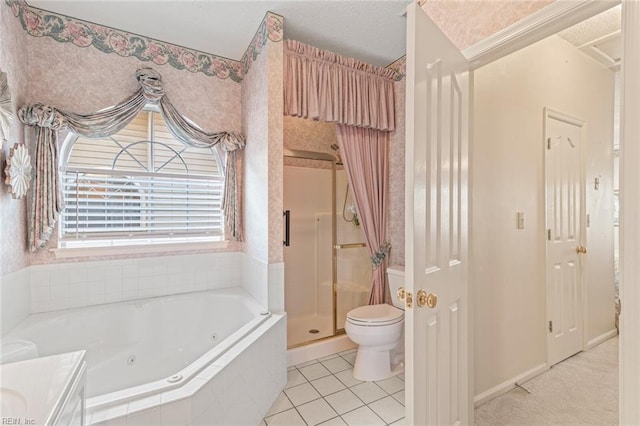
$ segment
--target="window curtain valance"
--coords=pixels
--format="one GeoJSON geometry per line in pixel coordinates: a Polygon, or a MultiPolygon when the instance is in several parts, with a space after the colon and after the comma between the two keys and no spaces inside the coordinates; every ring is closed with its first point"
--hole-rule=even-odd
{"type": "Polygon", "coordinates": [[[375,66],[292,40],[285,40],[284,51],[284,113],[287,115],[392,132],[395,128],[394,93],[394,83],[399,76],[395,71],[375,66]]]}
{"type": "Polygon", "coordinates": [[[58,161],[57,131],[65,128],[79,135],[90,138],[100,138],[115,134],[123,128],[149,103],[157,105],[171,132],[177,139],[188,145],[203,148],[212,147],[220,143],[222,149],[227,152],[225,171],[225,190],[223,206],[227,225],[232,237],[238,241],[242,241],[242,229],[240,221],[240,201],[238,196],[237,171],[238,152],[245,147],[245,139],[240,133],[226,131],[211,133],[202,130],[179,113],[164,93],[161,75],[153,69],[145,67],[137,70],[135,74],[140,86],[133,95],[117,105],[89,114],[78,114],[61,110],[38,103],[20,108],[17,114],[22,123],[35,128],[35,179],[29,223],[29,244],[31,251],[36,251],[45,246],[53,232],[62,203],[57,170],[58,161]]]}

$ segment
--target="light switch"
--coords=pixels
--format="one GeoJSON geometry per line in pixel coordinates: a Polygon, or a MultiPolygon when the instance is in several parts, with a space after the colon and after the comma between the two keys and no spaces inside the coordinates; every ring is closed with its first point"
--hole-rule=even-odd
{"type": "Polygon", "coordinates": [[[517,212],[517,229],[524,229],[524,212],[517,212]]]}

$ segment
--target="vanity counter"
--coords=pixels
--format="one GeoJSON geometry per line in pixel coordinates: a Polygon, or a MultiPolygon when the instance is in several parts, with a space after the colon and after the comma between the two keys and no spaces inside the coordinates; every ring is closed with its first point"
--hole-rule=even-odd
{"type": "Polygon", "coordinates": [[[5,424],[34,425],[59,425],[84,424],[84,386],[86,366],[85,357],[85,351],[78,351],[0,365],[0,423],[5,424]]]}

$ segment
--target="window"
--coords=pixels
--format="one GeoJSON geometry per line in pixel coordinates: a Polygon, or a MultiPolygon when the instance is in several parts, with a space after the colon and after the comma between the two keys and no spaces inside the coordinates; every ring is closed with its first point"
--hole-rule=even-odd
{"type": "Polygon", "coordinates": [[[60,229],[60,247],[96,247],[202,241],[218,241],[223,239],[223,217],[221,206],[224,182],[219,152],[214,148],[197,148],[185,145],[174,138],[160,114],[152,110],[144,110],[118,134],[102,139],[90,139],[71,134],[65,142],[62,159],[61,184],[65,196],[60,229]]]}

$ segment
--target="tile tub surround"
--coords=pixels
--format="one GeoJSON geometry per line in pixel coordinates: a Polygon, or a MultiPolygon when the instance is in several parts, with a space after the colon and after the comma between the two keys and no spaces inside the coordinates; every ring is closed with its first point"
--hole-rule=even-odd
{"type": "Polygon", "coordinates": [[[353,363],[355,362],[356,350],[352,349],[296,365],[287,369],[288,380],[284,390],[279,396],[260,425],[357,425],[404,425],[405,408],[404,403],[404,373],[379,382],[362,382],[353,378],[353,363]]]}
{"type": "Polygon", "coordinates": [[[29,283],[29,268],[23,268],[0,277],[0,334],[4,334],[14,327],[28,316],[30,312],[31,298],[29,283]]]}
{"type": "Polygon", "coordinates": [[[86,419],[88,425],[129,425],[188,426],[245,425],[258,424],[287,382],[285,349],[286,343],[286,321],[284,315],[274,315],[248,338],[236,345],[182,388],[163,393],[160,397],[122,407],[93,414],[86,419]]]}
{"type": "Polygon", "coordinates": [[[36,313],[154,297],[175,294],[239,286],[242,280],[241,265],[242,253],[236,252],[154,257],[100,261],[33,265],[26,268],[30,290],[30,313],[36,313]]]}
{"type": "Polygon", "coordinates": [[[242,285],[253,298],[268,309],[271,313],[284,313],[284,263],[282,262],[269,264],[252,256],[243,253],[241,256],[240,269],[241,267],[241,281],[242,285]]]}

